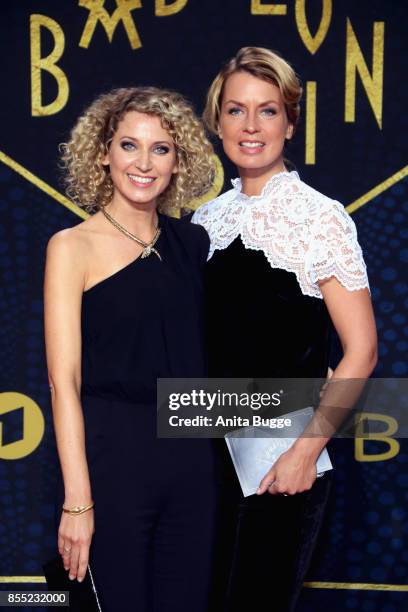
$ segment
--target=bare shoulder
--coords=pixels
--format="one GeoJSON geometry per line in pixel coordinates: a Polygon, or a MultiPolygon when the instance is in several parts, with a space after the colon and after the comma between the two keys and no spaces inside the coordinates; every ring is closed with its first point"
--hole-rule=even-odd
{"type": "Polygon", "coordinates": [[[58,284],[59,280],[67,286],[73,284],[79,288],[83,288],[87,272],[87,264],[91,247],[91,243],[88,231],[82,231],[81,224],[55,233],[50,239],[47,246],[46,261],[46,271],[45,278],[46,284],[52,279],[52,285],[58,284]]]}
{"type": "Polygon", "coordinates": [[[71,228],[62,230],[54,234],[49,240],[47,248],[47,257],[68,258],[71,260],[85,259],[93,247],[95,232],[98,231],[100,220],[94,217],[91,217],[71,228]]]}
{"type": "Polygon", "coordinates": [[[64,283],[66,287],[76,287],[83,291],[95,274],[95,268],[103,257],[106,241],[106,225],[101,214],[97,213],[74,227],[62,230],[53,235],[48,243],[47,249],[45,283],[51,279],[53,284],[64,283]]]}
{"type": "Polygon", "coordinates": [[[77,250],[77,248],[81,246],[78,233],[75,228],[70,228],[59,231],[52,236],[49,241],[47,247],[47,257],[58,258],[73,255],[77,250]]]}

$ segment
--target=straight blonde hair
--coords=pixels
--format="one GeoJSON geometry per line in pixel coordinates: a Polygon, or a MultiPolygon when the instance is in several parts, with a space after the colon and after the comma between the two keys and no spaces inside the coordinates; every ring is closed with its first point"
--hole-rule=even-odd
{"type": "Polygon", "coordinates": [[[220,113],[225,84],[229,76],[237,72],[246,72],[254,76],[277,86],[281,92],[289,122],[295,130],[299,120],[300,110],[300,101],[302,94],[302,85],[292,66],[277,53],[268,49],[259,47],[243,47],[238,52],[235,57],[231,58],[222,68],[213,81],[209,89],[205,109],[203,115],[205,124],[212,133],[217,134],[220,113]]]}

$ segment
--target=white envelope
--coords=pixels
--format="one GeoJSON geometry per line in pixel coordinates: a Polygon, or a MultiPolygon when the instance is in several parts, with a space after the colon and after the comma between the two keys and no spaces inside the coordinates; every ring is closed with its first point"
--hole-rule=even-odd
{"type": "MultiPolygon", "coordinates": [[[[245,498],[255,493],[262,479],[278,458],[282,454],[291,447],[303,431],[313,415],[313,407],[309,407],[283,415],[278,418],[290,418],[292,422],[291,431],[292,438],[285,437],[285,430],[274,429],[273,433],[267,428],[251,426],[236,430],[225,435],[225,439],[245,498]]],[[[318,458],[316,465],[318,477],[323,475],[325,471],[333,469],[327,449],[324,448],[318,458]]]]}

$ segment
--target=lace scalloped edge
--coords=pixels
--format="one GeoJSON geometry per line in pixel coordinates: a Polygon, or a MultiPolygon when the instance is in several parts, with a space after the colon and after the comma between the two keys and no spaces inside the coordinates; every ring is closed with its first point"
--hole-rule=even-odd
{"type": "Polygon", "coordinates": [[[240,236],[241,240],[245,248],[257,251],[262,251],[265,255],[269,263],[273,269],[281,269],[295,274],[297,281],[302,293],[310,297],[315,297],[323,299],[322,295],[319,288],[313,288],[309,289],[309,287],[304,285],[301,281],[299,273],[296,269],[290,267],[285,267],[279,266],[276,262],[272,260],[272,255],[260,247],[252,246],[247,243],[243,238],[241,234],[240,236]]]}
{"type": "Polygon", "coordinates": [[[302,293],[307,296],[322,299],[324,298],[318,285],[315,288],[317,281],[323,281],[333,277],[335,277],[344,288],[349,291],[355,291],[366,288],[370,291],[369,284],[367,276],[356,284],[356,286],[351,287],[344,278],[344,275],[339,272],[338,269],[334,268],[323,275],[317,274],[313,271],[308,274],[312,275],[314,272],[314,276],[310,277],[311,285],[305,285],[301,280],[300,275],[298,270],[289,266],[281,266],[276,262],[272,260],[272,256],[261,247],[251,246],[243,239],[242,235],[240,235],[241,240],[245,248],[257,251],[262,251],[265,255],[272,268],[277,269],[281,269],[295,274],[298,283],[302,293]]]}
{"type": "Polygon", "coordinates": [[[335,277],[339,282],[346,290],[351,292],[356,291],[367,288],[371,294],[368,278],[367,275],[359,280],[353,280],[352,283],[347,283],[344,274],[342,274],[335,268],[329,271],[331,272],[326,272],[318,274],[313,270],[310,274],[312,275],[311,281],[314,285],[319,281],[324,281],[329,279],[335,277]]]}

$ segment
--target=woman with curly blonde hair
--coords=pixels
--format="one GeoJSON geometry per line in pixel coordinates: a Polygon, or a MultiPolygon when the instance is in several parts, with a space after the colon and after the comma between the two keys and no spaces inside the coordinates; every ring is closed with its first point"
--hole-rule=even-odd
{"type": "Polygon", "coordinates": [[[53,235],[48,245],[45,282],[45,322],[47,358],[57,445],[62,470],[61,497],[63,504],[58,533],[58,548],[70,579],[82,581],[89,566],[102,611],[135,610],[142,612],[205,612],[207,603],[216,498],[212,445],[210,440],[161,440],[156,438],[156,380],[160,377],[200,377],[205,375],[202,333],[202,272],[210,242],[204,229],[163,214],[177,211],[191,199],[209,190],[214,172],[211,147],[188,102],[175,92],[143,87],[114,90],[97,98],[78,120],[67,143],[62,146],[62,158],[66,171],[67,191],[74,201],[93,214],[81,224],[53,235]]]}

